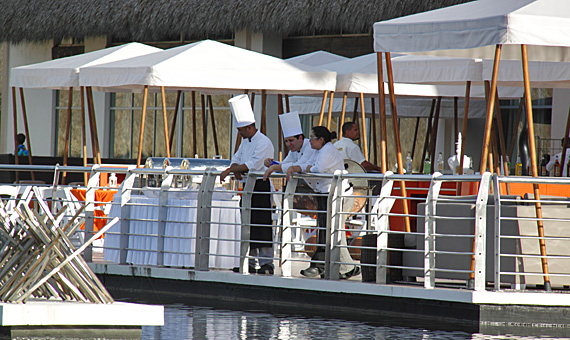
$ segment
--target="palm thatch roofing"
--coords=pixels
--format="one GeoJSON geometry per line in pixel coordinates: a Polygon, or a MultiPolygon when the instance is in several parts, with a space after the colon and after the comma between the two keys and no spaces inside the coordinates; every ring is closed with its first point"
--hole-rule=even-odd
{"type": "Polygon", "coordinates": [[[171,36],[182,36],[187,40],[226,36],[243,29],[249,29],[254,32],[270,32],[284,37],[296,35],[350,33],[366,33],[370,31],[374,22],[471,1],[467,0],[249,0],[47,0],[0,0],[2,11],[0,23],[0,40],[16,43],[26,41],[40,41],[65,37],[80,38],[105,35],[126,41],[159,41],[171,36]]]}

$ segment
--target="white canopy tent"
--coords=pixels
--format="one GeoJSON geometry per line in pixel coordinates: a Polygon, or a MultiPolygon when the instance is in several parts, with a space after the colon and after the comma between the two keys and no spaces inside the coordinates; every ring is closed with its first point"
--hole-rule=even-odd
{"type": "Polygon", "coordinates": [[[313,52],[286,59],[286,61],[291,62],[297,63],[309,66],[319,67],[323,65],[340,61],[349,59],[346,57],[342,56],[329,52],[320,50],[313,52]]]}
{"type": "MultiPolygon", "coordinates": [[[[144,94],[143,123],[146,110],[146,97],[149,89],[157,88],[182,91],[200,91],[206,93],[242,93],[253,92],[262,94],[262,107],[261,130],[265,133],[265,99],[267,94],[320,94],[334,89],[336,82],[336,73],[309,66],[289,63],[281,59],[241,48],[210,40],[202,41],[126,60],[82,68],[80,74],[80,84],[107,91],[143,90],[144,94]]],[[[141,127],[137,165],[141,161],[143,125],[141,127]]]]}
{"type": "MultiPolygon", "coordinates": [[[[77,55],[14,68],[11,68],[10,85],[13,89],[14,123],[17,115],[16,103],[16,87],[20,88],[21,101],[30,159],[31,165],[31,146],[23,94],[23,88],[36,88],[69,90],[68,109],[68,123],[65,142],[64,165],[68,164],[67,159],[70,129],[72,98],[73,89],[79,87],[83,99],[84,89],[79,83],[79,74],[80,68],[134,57],[160,51],[161,49],[138,43],[127,44],[77,55]]],[[[100,162],[100,156],[91,88],[87,90],[87,99],[91,131],[94,162],[100,162]]],[[[83,118],[83,153],[84,165],[86,165],[85,112],[82,112],[83,118]]],[[[17,127],[15,122],[14,136],[17,134],[17,127]]]]}
{"type": "MultiPolygon", "coordinates": [[[[549,60],[562,61],[568,59],[570,42],[570,2],[563,0],[479,0],[459,5],[377,23],[374,24],[374,50],[380,54],[384,52],[389,56],[390,52],[418,52],[427,51],[458,50],[476,57],[489,57],[488,50],[465,50],[495,45],[494,60],[490,96],[487,112],[484,143],[481,158],[481,172],[486,171],[498,75],[503,45],[516,47],[520,44],[520,56],[522,60],[523,80],[524,86],[532,170],[533,177],[538,177],[534,134],[529,69],[529,60],[549,60]]],[[[550,291],[550,285],[544,239],[540,239],[540,245],[542,260],[545,288],[550,291]]],[[[539,235],[544,236],[540,204],[536,203],[539,235]]],[[[534,194],[537,200],[541,198],[537,185],[534,185],[534,194]]],[[[567,123],[566,137],[570,127],[567,123]]],[[[387,73],[392,72],[388,64],[387,73]]],[[[509,54],[508,58],[518,59],[509,54]]],[[[479,286],[475,289],[485,289],[479,286]]]]}

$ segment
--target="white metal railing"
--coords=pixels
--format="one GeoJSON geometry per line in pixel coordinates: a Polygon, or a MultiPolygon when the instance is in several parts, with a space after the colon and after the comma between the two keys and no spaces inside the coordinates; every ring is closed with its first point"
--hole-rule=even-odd
{"type": "MultiPolygon", "coordinates": [[[[508,288],[523,289],[530,284],[551,288],[551,281],[558,287],[568,286],[570,279],[570,250],[570,232],[566,234],[564,226],[570,219],[570,202],[566,197],[556,198],[543,196],[540,201],[542,217],[536,217],[535,200],[531,197],[520,198],[502,194],[506,185],[556,184],[570,186],[570,179],[556,178],[493,177],[489,174],[455,176],[441,175],[355,174],[337,173],[331,174],[294,175],[281,190],[272,192],[275,204],[272,208],[274,240],[266,243],[276,248],[274,259],[280,268],[280,275],[287,277],[296,276],[295,267],[309,264],[310,258],[301,255],[311,246],[325,246],[325,279],[339,280],[339,267],[349,263],[340,261],[340,253],[343,247],[353,252],[373,252],[374,261],[357,263],[364,269],[376,271],[371,281],[381,284],[414,281],[429,290],[438,286],[463,287],[483,291],[490,282],[495,290],[508,288]],[[295,198],[319,195],[314,193],[299,193],[297,187],[301,180],[317,177],[332,180],[330,192],[322,194],[328,196],[326,236],[326,244],[312,244],[298,236],[307,225],[302,225],[300,215],[319,213],[313,208],[294,206],[295,198]],[[355,217],[364,226],[359,235],[374,235],[373,245],[343,244],[341,234],[355,230],[346,227],[345,220],[354,221],[355,217]],[[373,192],[347,192],[341,183],[354,180],[375,181],[379,187],[373,192]],[[454,196],[455,189],[443,189],[446,183],[477,182],[477,195],[454,196]],[[369,202],[361,212],[346,211],[345,202],[356,197],[369,202]],[[398,194],[400,181],[407,181],[408,198],[398,194]],[[412,230],[408,232],[401,228],[404,218],[410,218],[412,230]],[[396,208],[403,202],[414,208],[405,214],[396,208]],[[542,223],[545,235],[541,235],[537,226],[542,223]],[[392,278],[393,273],[401,273],[401,278],[392,278]],[[394,254],[402,258],[395,262],[394,254]]],[[[82,240],[93,236],[95,221],[120,216],[122,220],[106,233],[103,259],[121,264],[134,264],[193,268],[204,271],[219,267],[218,260],[236,264],[242,274],[248,273],[251,203],[255,182],[263,173],[248,173],[241,192],[232,183],[218,184],[220,172],[212,168],[202,171],[170,168],[158,169],[124,168],[111,166],[77,167],[0,165],[0,170],[54,171],[54,183],[40,190],[42,196],[52,201],[54,207],[69,206],[68,217],[85,203],[81,216],[86,220],[82,240]],[[69,187],[58,185],[59,172],[90,172],[84,203],[69,195],[69,187]],[[126,174],[113,202],[96,201],[96,190],[109,188],[99,186],[99,175],[106,172],[126,174]],[[144,187],[150,175],[158,179],[159,187],[144,187]],[[201,177],[198,184],[176,179],[201,177]],[[104,209],[110,216],[97,217],[96,209],[104,209]],[[152,209],[152,216],[140,216],[136,212],[152,209]],[[184,210],[186,216],[175,218],[173,214],[184,210]],[[141,194],[152,195],[154,200],[143,200],[141,194]],[[220,212],[234,218],[220,220],[220,212]],[[132,254],[138,254],[146,260],[137,260],[132,254]],[[149,229],[137,229],[136,225],[146,225],[149,229]],[[221,249],[220,243],[234,250],[221,249]],[[172,196],[189,195],[181,199],[172,196]],[[137,245],[136,240],[145,241],[137,245]]],[[[1,193],[8,208],[21,196],[23,186],[6,185],[1,193]]],[[[97,247],[89,246],[82,255],[89,261],[93,260],[93,251],[97,247]]],[[[283,174],[274,174],[271,179],[283,180],[283,174]]]]}

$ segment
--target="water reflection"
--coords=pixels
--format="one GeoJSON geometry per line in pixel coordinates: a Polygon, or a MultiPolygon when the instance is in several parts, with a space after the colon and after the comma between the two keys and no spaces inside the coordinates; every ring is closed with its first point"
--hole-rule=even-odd
{"type": "MultiPolygon", "coordinates": [[[[471,334],[459,331],[438,331],[414,328],[391,326],[378,326],[365,323],[332,319],[314,318],[286,315],[278,315],[261,312],[233,311],[200,307],[190,307],[182,305],[170,305],[165,307],[165,327],[142,327],[142,340],[158,340],[217,339],[221,340],[234,339],[242,340],[251,339],[277,339],[281,340],[294,339],[328,340],[335,339],[349,340],[358,339],[373,339],[377,340],[404,339],[438,340],[455,339],[481,340],[486,339],[510,339],[515,340],[538,339],[534,336],[495,335],[471,334]]],[[[569,339],[565,338],[540,337],[544,339],[569,339]]]]}

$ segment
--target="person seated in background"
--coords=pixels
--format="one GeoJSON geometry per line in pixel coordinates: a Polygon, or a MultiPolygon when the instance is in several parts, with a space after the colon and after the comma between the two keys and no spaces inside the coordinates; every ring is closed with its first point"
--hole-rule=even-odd
{"type": "MultiPolygon", "coordinates": [[[[551,157],[549,162],[548,162],[546,166],[546,170],[550,172],[550,176],[554,176],[554,168],[556,161],[558,161],[561,167],[561,176],[564,177],[568,176],[567,171],[568,161],[569,163],[570,157],[570,150],[567,150],[566,151],[565,159],[564,163],[561,162],[562,152],[558,153],[553,157],[551,157]]],[[[569,136],[566,146],[567,149],[570,147],[570,138],[569,136]]],[[[564,138],[562,138],[561,141],[561,145],[564,145],[564,138]]]]}
{"type": "Polygon", "coordinates": [[[360,148],[354,141],[358,140],[360,137],[360,133],[357,124],[353,122],[347,122],[342,125],[342,131],[343,135],[341,139],[333,145],[339,150],[341,154],[344,159],[349,159],[354,161],[361,165],[367,171],[376,171],[381,172],[381,167],[367,161],[360,148]]]}
{"type": "Polygon", "coordinates": [[[17,153],[18,156],[28,156],[29,154],[27,149],[25,145],[24,145],[26,138],[25,134],[19,133],[16,137],[18,143],[17,150],[18,150],[17,153]]]}
{"type": "Polygon", "coordinates": [[[281,126],[283,133],[286,146],[290,151],[285,159],[279,164],[275,162],[272,158],[265,159],[264,164],[268,168],[264,175],[264,181],[275,171],[286,173],[290,166],[307,163],[315,156],[316,150],[311,148],[309,140],[305,138],[302,130],[300,121],[297,111],[285,114],[279,115],[281,126]]]}

